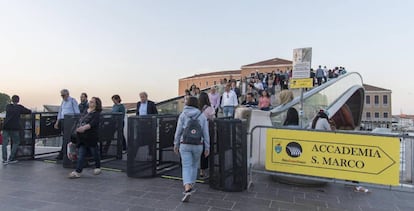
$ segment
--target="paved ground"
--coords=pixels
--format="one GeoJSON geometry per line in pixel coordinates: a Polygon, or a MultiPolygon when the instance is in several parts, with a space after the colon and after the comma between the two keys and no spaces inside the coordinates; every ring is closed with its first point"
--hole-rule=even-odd
{"type": "Polygon", "coordinates": [[[273,182],[268,176],[256,175],[254,186],[249,191],[230,193],[210,189],[208,185],[197,184],[197,191],[192,197],[190,203],[180,203],[182,189],[180,181],[170,180],[160,178],[144,179],[128,178],[125,173],[105,171],[100,176],[92,176],[92,169],[86,169],[82,178],[73,180],[65,178],[71,170],[63,168],[59,165],[38,161],[23,161],[18,163],[0,167],[0,210],[10,211],[19,210],[40,210],[44,211],[67,210],[138,210],[142,211],[151,210],[195,210],[199,211],[238,210],[258,211],[265,210],[408,210],[414,210],[414,193],[401,192],[378,189],[369,189],[373,192],[368,194],[354,192],[352,188],[337,184],[331,184],[324,187],[314,188],[297,187],[273,182]]]}

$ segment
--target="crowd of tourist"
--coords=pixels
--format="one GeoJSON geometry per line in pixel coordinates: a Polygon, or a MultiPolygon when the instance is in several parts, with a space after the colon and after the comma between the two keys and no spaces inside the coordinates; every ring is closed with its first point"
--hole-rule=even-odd
{"type": "MultiPolygon", "coordinates": [[[[203,177],[207,174],[210,139],[208,132],[208,120],[213,120],[221,111],[224,117],[234,117],[235,108],[239,106],[251,107],[266,111],[279,104],[286,104],[293,99],[293,93],[289,88],[289,80],[292,76],[292,71],[281,71],[277,70],[270,73],[252,73],[250,77],[244,77],[238,82],[232,78],[220,80],[220,84],[213,86],[208,92],[204,92],[194,85],[185,91],[184,100],[185,104],[184,111],[180,114],[174,139],[174,151],[181,156],[184,193],[182,201],[187,202],[194,191],[194,185],[197,178],[198,169],[200,165],[200,176],[203,177]]],[[[67,88],[60,91],[62,101],[54,127],[63,131],[63,121],[66,114],[80,114],[80,119],[73,129],[74,137],[72,141],[76,142],[77,154],[77,162],[76,169],[69,174],[69,178],[80,178],[82,172],[87,152],[91,153],[95,161],[95,167],[93,174],[97,175],[101,173],[100,164],[100,156],[98,148],[98,133],[100,114],[102,110],[101,98],[93,97],[88,101],[87,93],[82,93],[80,97],[80,103],[70,96],[67,88]]],[[[20,114],[32,113],[29,109],[19,105],[19,96],[13,95],[11,104],[7,105],[3,134],[4,139],[2,148],[3,166],[17,162],[15,158],[18,144],[19,144],[20,114]],[[13,140],[11,155],[7,157],[7,146],[9,140],[13,140]]],[[[315,71],[311,70],[310,75],[316,86],[347,72],[344,67],[338,67],[331,69],[323,68],[319,66],[315,71]]],[[[137,104],[136,115],[140,116],[158,113],[155,103],[149,100],[147,92],[140,92],[140,100],[137,104]]],[[[314,129],[331,130],[327,112],[321,110],[309,126],[314,129]]],[[[284,119],[283,125],[290,127],[296,127],[300,124],[297,110],[293,107],[288,110],[284,119]]],[[[112,112],[121,112],[125,118],[126,110],[119,95],[112,95],[113,104],[112,112]]],[[[124,151],[128,148],[123,134],[122,146],[124,151]]],[[[62,159],[63,145],[57,159],[62,159]]]]}
{"type": "MultiPolygon", "coordinates": [[[[224,117],[233,116],[235,107],[242,106],[257,108],[263,110],[269,110],[281,103],[277,96],[284,90],[289,90],[289,83],[292,76],[292,70],[280,71],[278,69],[269,73],[261,73],[257,71],[250,74],[250,77],[243,77],[239,82],[232,78],[228,80],[225,78],[221,79],[219,84],[212,86],[208,94],[209,99],[216,112],[216,117],[219,112],[223,112],[224,117]]],[[[310,78],[313,78],[313,85],[318,86],[347,72],[344,67],[336,67],[329,70],[326,66],[322,67],[320,64],[316,71],[313,69],[310,70],[310,78]]],[[[185,94],[184,103],[186,99],[191,96],[197,97],[201,94],[200,88],[193,84],[189,89],[185,90],[185,94]]]]}

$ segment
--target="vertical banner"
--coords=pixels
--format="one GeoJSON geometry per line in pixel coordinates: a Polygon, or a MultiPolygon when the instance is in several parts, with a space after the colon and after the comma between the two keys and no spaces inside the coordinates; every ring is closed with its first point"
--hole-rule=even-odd
{"type": "Polygon", "coordinates": [[[293,79],[308,78],[310,77],[311,62],[312,56],[312,48],[299,48],[293,50],[293,64],[292,77],[293,79]]]}

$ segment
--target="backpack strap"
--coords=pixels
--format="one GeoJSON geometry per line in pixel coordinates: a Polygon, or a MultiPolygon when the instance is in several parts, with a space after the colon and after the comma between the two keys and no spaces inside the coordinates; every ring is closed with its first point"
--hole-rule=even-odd
{"type": "Polygon", "coordinates": [[[203,113],[201,112],[197,115],[196,116],[194,119],[194,120],[198,119],[198,117],[203,113]]]}
{"type": "Polygon", "coordinates": [[[194,120],[197,119],[198,119],[198,117],[203,113],[201,112],[195,116],[195,118],[188,116],[185,112],[184,115],[188,117],[189,117],[189,118],[194,120]]]}

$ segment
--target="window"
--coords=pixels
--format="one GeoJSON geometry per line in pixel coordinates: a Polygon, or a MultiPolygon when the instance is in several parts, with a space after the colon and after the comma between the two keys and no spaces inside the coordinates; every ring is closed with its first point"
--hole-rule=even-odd
{"type": "Polygon", "coordinates": [[[208,81],[206,81],[206,86],[208,86],[208,81]]]}
{"type": "Polygon", "coordinates": [[[383,97],[383,105],[388,105],[388,97],[389,96],[385,95],[383,97]]]}
{"type": "Polygon", "coordinates": [[[380,96],[376,95],[374,97],[374,104],[377,105],[379,104],[379,97],[380,96]]]}
{"type": "Polygon", "coordinates": [[[368,94],[366,97],[366,104],[370,104],[370,96],[368,94]]]}
{"type": "Polygon", "coordinates": [[[383,115],[384,118],[388,118],[388,112],[384,112],[383,115]]]}
{"type": "Polygon", "coordinates": [[[375,118],[379,118],[379,112],[375,112],[374,115],[375,118]]]}
{"type": "Polygon", "coordinates": [[[216,85],[216,83],[218,82],[214,81],[214,85],[216,85]]]}
{"type": "Polygon", "coordinates": [[[366,118],[371,118],[371,113],[370,112],[366,112],[366,118]]]}

